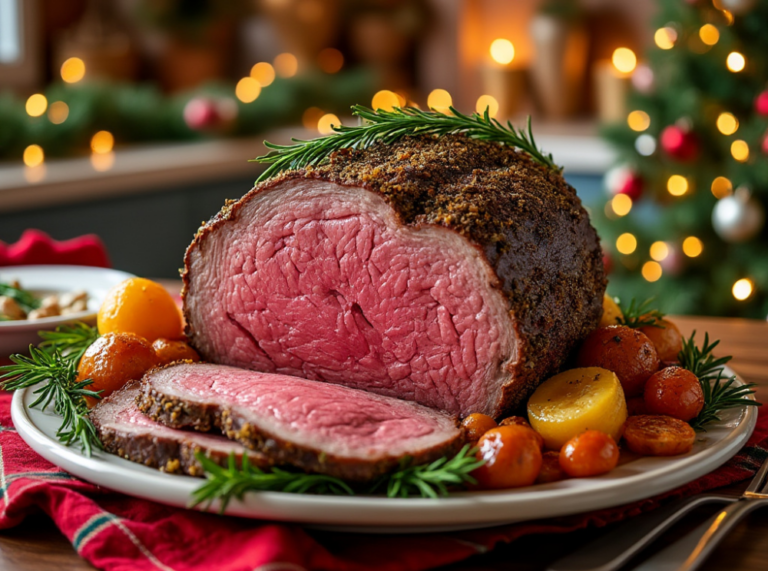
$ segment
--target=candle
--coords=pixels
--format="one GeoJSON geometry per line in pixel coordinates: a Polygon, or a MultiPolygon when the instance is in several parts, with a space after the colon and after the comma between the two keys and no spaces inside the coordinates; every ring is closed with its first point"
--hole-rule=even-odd
{"type": "MultiPolygon", "coordinates": [[[[508,40],[500,38],[493,41],[489,50],[492,61],[485,64],[482,68],[483,94],[488,96],[498,103],[495,115],[501,118],[508,118],[519,112],[526,93],[526,71],[514,63],[515,55],[514,45],[508,40]]],[[[494,115],[492,107],[490,115],[494,115]]]]}
{"type": "Polygon", "coordinates": [[[611,60],[602,60],[595,63],[593,73],[594,87],[597,109],[597,114],[600,121],[606,123],[623,121],[626,116],[626,99],[629,92],[632,73],[637,65],[637,60],[633,51],[627,48],[617,48],[614,52],[611,60]]]}

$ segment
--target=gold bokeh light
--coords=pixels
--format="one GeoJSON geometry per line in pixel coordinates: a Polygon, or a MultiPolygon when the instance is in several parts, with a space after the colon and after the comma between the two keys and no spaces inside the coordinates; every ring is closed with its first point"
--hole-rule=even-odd
{"type": "Polygon", "coordinates": [[[254,101],[259,97],[262,88],[260,83],[255,79],[249,76],[240,79],[236,85],[235,92],[236,97],[243,103],[250,103],[254,101]]]}
{"type": "Polygon", "coordinates": [[[688,192],[689,188],[689,182],[684,176],[680,175],[673,175],[668,178],[667,184],[667,189],[669,193],[674,196],[683,196],[688,192]]]}
{"type": "Polygon", "coordinates": [[[654,261],[647,261],[642,267],[641,271],[643,278],[649,282],[653,282],[658,281],[661,277],[663,272],[661,266],[658,262],[654,261]]]}
{"type": "Polygon", "coordinates": [[[659,48],[666,50],[672,49],[674,46],[677,39],[677,33],[675,29],[670,27],[662,27],[664,28],[657,29],[654,35],[654,41],[659,48]]]}
{"type": "Polygon", "coordinates": [[[632,130],[639,132],[646,130],[650,126],[651,120],[649,114],[641,110],[634,110],[628,114],[627,123],[632,130]]]}
{"type": "Polygon", "coordinates": [[[69,114],[69,107],[65,102],[61,101],[55,101],[49,106],[48,113],[48,119],[54,124],[60,124],[64,122],[67,118],[69,114]]]}
{"type": "Polygon", "coordinates": [[[285,78],[291,77],[297,74],[298,70],[298,59],[292,53],[281,53],[274,58],[274,67],[278,76],[285,78]]]}
{"type": "Polygon", "coordinates": [[[400,99],[397,94],[389,90],[380,90],[372,97],[372,108],[375,110],[381,109],[387,111],[392,111],[395,107],[402,107],[400,99]]]}
{"type": "Polygon", "coordinates": [[[714,25],[710,24],[705,24],[700,28],[699,32],[699,36],[703,43],[709,46],[714,46],[719,40],[720,34],[718,29],[714,25]]]}
{"type": "Polygon", "coordinates": [[[82,59],[75,57],[71,57],[64,61],[60,70],[62,80],[67,83],[76,83],[80,81],[84,78],[86,71],[86,67],[84,62],[82,59]]]}
{"type": "Polygon", "coordinates": [[[635,54],[631,49],[625,47],[621,47],[614,50],[612,57],[612,63],[617,70],[623,73],[631,73],[635,68],[637,64],[637,58],[635,54]]]}
{"type": "Polygon", "coordinates": [[[90,144],[92,152],[96,154],[103,154],[110,153],[114,147],[114,136],[109,131],[101,130],[94,134],[91,140],[90,144]]]}
{"type": "Polygon", "coordinates": [[[727,57],[726,62],[727,67],[730,71],[735,73],[740,72],[745,68],[746,64],[746,60],[744,56],[740,53],[735,51],[730,53],[727,57]]]}
{"type": "Polygon", "coordinates": [[[719,199],[729,196],[733,193],[733,186],[731,181],[727,178],[723,176],[717,176],[713,181],[711,185],[711,191],[714,196],[719,199]]]}
{"type": "Polygon", "coordinates": [[[32,117],[38,117],[44,114],[48,107],[48,102],[46,97],[41,94],[33,94],[26,100],[25,109],[28,115],[32,117]]]}
{"type": "Polygon", "coordinates": [[[628,214],[631,210],[633,205],[632,199],[628,196],[624,194],[617,194],[611,201],[611,207],[614,213],[619,216],[624,216],[628,214]]]}
{"type": "Polygon", "coordinates": [[[478,99],[476,103],[476,112],[482,115],[488,109],[489,117],[494,118],[498,113],[499,107],[499,103],[493,96],[489,95],[481,95],[478,99]]]}
{"type": "Polygon", "coordinates": [[[329,113],[322,116],[318,121],[317,128],[320,134],[326,135],[330,134],[334,132],[333,126],[337,126],[341,124],[341,122],[337,116],[333,114],[329,113]]]}
{"type": "Polygon", "coordinates": [[[625,233],[620,235],[617,239],[616,244],[617,251],[623,254],[628,255],[634,253],[637,247],[637,239],[633,234],[629,233],[625,233]]]}
{"type": "Polygon", "coordinates": [[[716,121],[716,126],[721,133],[726,136],[734,134],[738,129],[739,123],[736,117],[732,114],[728,112],[722,112],[718,117],[716,121]]]}
{"type": "Polygon", "coordinates": [[[743,140],[735,140],[731,145],[731,153],[734,159],[739,162],[746,162],[749,158],[750,151],[747,143],[743,140]]]}
{"type": "Polygon", "coordinates": [[[491,43],[490,50],[490,54],[493,60],[500,64],[506,65],[512,62],[515,56],[515,50],[514,46],[510,40],[501,38],[497,38],[491,43]]]}
{"type": "Polygon", "coordinates": [[[24,149],[23,156],[23,160],[24,164],[28,167],[36,167],[40,165],[44,162],[44,153],[43,148],[36,144],[31,144],[24,149]]]}
{"type": "Polygon", "coordinates": [[[257,81],[262,87],[266,87],[272,84],[275,78],[275,70],[273,66],[266,62],[259,62],[252,67],[250,73],[250,77],[257,81]]]}
{"type": "Polygon", "coordinates": [[[428,108],[445,113],[449,113],[449,107],[453,105],[452,98],[449,92],[443,89],[435,89],[429,93],[427,101],[428,108]]]}
{"type": "Polygon", "coordinates": [[[732,293],[735,299],[742,301],[746,300],[752,295],[754,288],[753,284],[751,280],[747,278],[742,278],[735,282],[732,288],[732,293]]]}
{"type": "Polygon", "coordinates": [[[684,254],[689,257],[694,258],[699,256],[703,251],[703,245],[702,241],[698,238],[694,236],[688,236],[683,242],[682,246],[684,254]]]}

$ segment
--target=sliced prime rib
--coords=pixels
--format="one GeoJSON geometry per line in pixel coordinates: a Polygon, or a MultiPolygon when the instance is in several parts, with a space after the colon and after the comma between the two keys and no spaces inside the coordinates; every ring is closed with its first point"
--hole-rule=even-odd
{"type": "Polygon", "coordinates": [[[275,464],[289,464],[307,471],[326,474],[354,481],[369,481],[395,468],[404,457],[410,457],[414,463],[425,463],[454,452],[463,444],[463,435],[453,416],[414,403],[336,385],[281,375],[261,373],[222,365],[180,363],[148,372],[143,379],[138,405],[145,414],[162,423],[177,428],[192,427],[199,430],[219,429],[232,439],[264,454],[275,464]]]}
{"type": "Polygon", "coordinates": [[[325,165],[285,173],[259,184],[237,202],[229,202],[218,215],[200,229],[186,253],[183,296],[188,338],[206,361],[330,382],[409,400],[462,415],[478,411],[497,417],[522,402],[541,380],[558,369],[576,343],[598,325],[606,283],[599,240],[576,193],[559,172],[537,164],[526,155],[499,144],[459,137],[407,137],[393,144],[336,152],[325,165]]]}
{"type": "Polygon", "coordinates": [[[194,453],[199,451],[223,467],[232,453],[240,460],[245,453],[253,464],[262,467],[270,466],[269,462],[264,455],[247,449],[240,444],[220,435],[208,434],[173,429],[150,419],[139,410],[136,403],[139,392],[139,384],[136,380],[100,401],[89,414],[105,450],[129,460],[171,473],[182,473],[194,476],[202,476],[204,472],[194,453]]]}

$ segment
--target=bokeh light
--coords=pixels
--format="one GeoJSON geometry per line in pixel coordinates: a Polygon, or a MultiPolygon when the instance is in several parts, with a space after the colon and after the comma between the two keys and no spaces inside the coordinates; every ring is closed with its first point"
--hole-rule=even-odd
{"type": "Polygon", "coordinates": [[[266,62],[259,62],[252,67],[250,73],[250,77],[257,81],[262,87],[266,87],[273,83],[276,74],[273,66],[266,62]]]}
{"type": "Polygon", "coordinates": [[[616,245],[617,251],[623,254],[627,255],[631,254],[636,251],[637,245],[637,239],[633,234],[629,233],[624,233],[617,238],[616,245]]]}
{"type": "Polygon", "coordinates": [[[443,89],[434,89],[429,95],[427,101],[428,108],[448,114],[450,106],[452,106],[452,98],[449,92],[443,89]]]}
{"type": "Polygon", "coordinates": [[[646,130],[650,125],[651,122],[650,117],[645,111],[639,110],[634,110],[628,114],[627,121],[628,124],[631,129],[638,132],[646,130]]]}
{"type": "Polygon", "coordinates": [[[110,170],[113,166],[115,162],[115,152],[108,152],[104,153],[91,153],[90,160],[93,169],[99,172],[104,172],[110,170]]]}
{"type": "Polygon", "coordinates": [[[48,107],[48,102],[45,96],[41,94],[33,94],[26,101],[25,109],[28,115],[32,117],[38,117],[44,114],[48,107]]]}
{"type": "Polygon", "coordinates": [[[714,196],[719,199],[729,196],[733,193],[733,186],[731,181],[727,178],[723,176],[717,176],[713,181],[711,185],[711,191],[714,196]]]}
{"type": "Polygon", "coordinates": [[[701,27],[699,31],[699,35],[703,43],[709,46],[715,45],[719,40],[720,35],[718,29],[714,25],[710,24],[706,24],[701,27]]]}
{"type": "Polygon", "coordinates": [[[753,284],[751,280],[747,278],[743,278],[736,281],[732,287],[732,291],[734,298],[740,301],[743,301],[747,299],[752,295],[754,288],[753,284]]]}
{"type": "Polygon", "coordinates": [[[103,154],[110,153],[114,147],[114,136],[109,131],[101,130],[94,134],[91,140],[90,144],[92,152],[96,154],[103,154]]]}
{"type": "Polygon", "coordinates": [[[372,109],[376,110],[381,109],[387,111],[391,111],[396,107],[401,107],[401,101],[397,94],[389,90],[380,90],[372,97],[372,109]]]}
{"type": "Polygon", "coordinates": [[[735,73],[741,71],[745,68],[746,62],[745,57],[741,53],[737,52],[731,52],[727,57],[726,63],[727,67],[730,71],[735,73]]]}
{"type": "Polygon", "coordinates": [[[633,71],[637,64],[637,59],[635,54],[630,48],[621,47],[614,50],[612,57],[612,62],[616,69],[624,73],[629,73],[633,71]]]}
{"type": "Polygon", "coordinates": [[[317,57],[317,63],[321,70],[327,73],[332,74],[336,73],[341,70],[344,64],[344,56],[338,49],[332,48],[327,48],[320,51],[317,57]]]}
{"type": "Polygon", "coordinates": [[[669,193],[674,196],[683,196],[688,192],[689,188],[689,182],[684,176],[680,175],[673,175],[668,178],[667,184],[667,189],[669,193]]]}
{"type": "Polygon", "coordinates": [[[694,236],[688,236],[683,242],[682,246],[684,254],[689,257],[694,258],[699,256],[703,251],[703,245],[702,241],[698,238],[694,236]]]}
{"type": "Polygon", "coordinates": [[[341,124],[341,122],[337,116],[333,114],[329,113],[324,115],[319,119],[317,124],[317,128],[320,134],[326,135],[330,134],[334,132],[333,126],[337,126],[341,124]]]}
{"type": "Polygon", "coordinates": [[[659,280],[662,276],[663,271],[661,266],[658,262],[654,261],[650,261],[645,263],[642,267],[641,271],[643,278],[650,282],[655,282],[659,280]]]}
{"type": "Polygon", "coordinates": [[[320,119],[325,113],[323,110],[317,107],[311,107],[306,109],[302,115],[302,124],[305,128],[309,130],[313,130],[317,128],[318,123],[320,119]]]}
{"type": "Polygon", "coordinates": [[[297,57],[290,53],[281,53],[274,58],[274,67],[277,74],[281,77],[286,78],[294,76],[298,71],[298,62],[297,57]]]}
{"type": "Polygon", "coordinates": [[[499,104],[497,100],[493,96],[489,95],[481,95],[478,99],[476,103],[476,113],[483,115],[487,108],[491,118],[495,118],[498,113],[499,108],[499,104]]]}
{"type": "Polygon", "coordinates": [[[652,259],[656,261],[662,261],[668,257],[670,251],[668,246],[665,242],[661,241],[655,241],[651,246],[649,252],[652,259]]]}
{"type": "Polygon", "coordinates": [[[662,27],[664,28],[657,29],[654,35],[654,41],[659,48],[666,50],[672,49],[674,46],[677,39],[677,31],[671,27],[662,27]]]}
{"type": "Polygon", "coordinates": [[[515,56],[515,49],[513,43],[507,39],[499,38],[491,42],[490,51],[492,59],[498,63],[506,65],[512,62],[515,56]]]}
{"type": "Polygon", "coordinates": [[[31,144],[24,149],[23,156],[23,160],[24,164],[28,167],[35,167],[41,165],[44,161],[44,153],[43,148],[36,144],[31,144]]]}
{"type": "Polygon", "coordinates": [[[624,194],[617,194],[611,201],[611,207],[614,213],[619,216],[625,216],[631,211],[633,203],[632,199],[628,196],[624,194]]]}
{"type": "Polygon", "coordinates": [[[750,153],[748,144],[743,140],[735,140],[731,145],[731,153],[734,159],[739,162],[747,162],[750,153]]]}
{"type": "Polygon", "coordinates": [[[254,101],[259,97],[262,88],[259,82],[251,77],[244,77],[239,80],[235,89],[235,95],[242,103],[250,103],[254,101]]]}
{"type": "Polygon", "coordinates": [[[60,69],[62,80],[67,83],[76,83],[80,81],[84,78],[86,71],[86,67],[84,61],[81,59],[76,57],[72,57],[66,60],[65,60],[60,69]]]}
{"type": "Polygon", "coordinates": [[[716,123],[718,130],[724,135],[731,135],[737,131],[739,126],[739,122],[734,115],[728,112],[723,112],[717,117],[716,123]]]}
{"type": "Polygon", "coordinates": [[[69,114],[69,107],[65,102],[61,101],[55,101],[49,106],[48,113],[48,119],[54,124],[60,124],[64,122],[67,118],[69,114]]]}

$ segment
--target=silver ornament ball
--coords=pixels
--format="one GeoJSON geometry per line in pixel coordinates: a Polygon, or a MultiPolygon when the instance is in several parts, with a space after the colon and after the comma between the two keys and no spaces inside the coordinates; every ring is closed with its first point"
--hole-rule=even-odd
{"type": "Polygon", "coordinates": [[[753,8],[755,4],[755,0],[719,0],[723,8],[737,15],[742,15],[748,12],[753,8]]]}
{"type": "Polygon", "coordinates": [[[742,189],[738,189],[732,196],[724,197],[717,202],[712,213],[712,224],[717,234],[725,241],[731,243],[738,243],[747,241],[755,237],[762,229],[765,219],[765,212],[760,202],[742,189]]]}

